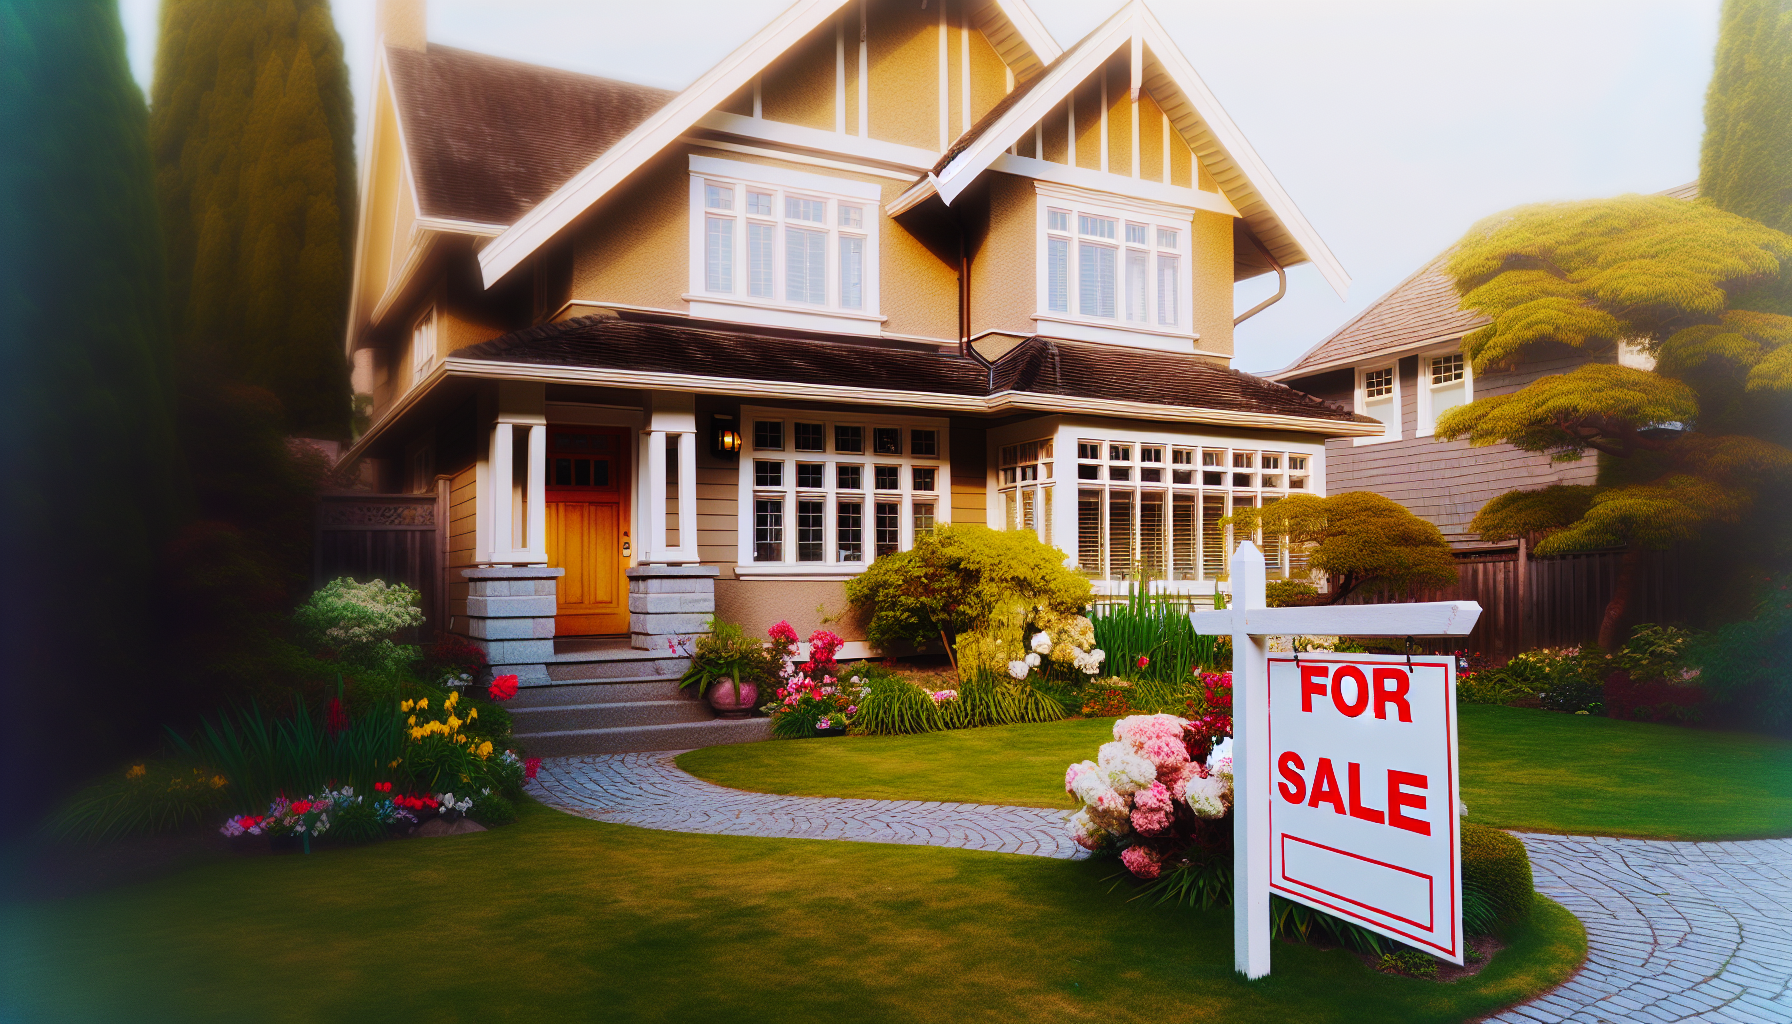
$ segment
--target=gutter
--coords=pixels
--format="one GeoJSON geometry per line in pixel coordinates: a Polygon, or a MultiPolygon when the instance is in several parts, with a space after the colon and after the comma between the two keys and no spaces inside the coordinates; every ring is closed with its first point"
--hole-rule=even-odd
{"type": "Polygon", "coordinates": [[[1278,275],[1278,289],[1275,294],[1235,318],[1233,322],[1234,328],[1238,325],[1282,299],[1286,293],[1286,271],[1257,238],[1254,231],[1246,229],[1246,233],[1252,243],[1267,260],[1278,275]]]}

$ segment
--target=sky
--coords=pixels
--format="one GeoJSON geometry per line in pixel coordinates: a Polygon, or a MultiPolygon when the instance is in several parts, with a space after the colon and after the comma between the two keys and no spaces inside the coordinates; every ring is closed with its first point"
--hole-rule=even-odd
{"type": "MultiPolygon", "coordinates": [[[[1719,0],[1147,0],[1184,53],[1353,280],[1342,301],[1310,265],[1290,269],[1287,297],[1237,328],[1237,367],[1264,373],[1288,365],[1459,238],[1477,219],[1518,204],[1661,191],[1696,179],[1705,87],[1711,74],[1719,0]]],[[[671,89],[687,85],[789,5],[784,0],[430,0],[428,36],[433,42],[671,89]]],[[[372,68],[374,0],[334,0],[361,120],[372,68]]],[[[1068,47],[1119,7],[1124,0],[1033,0],[1033,8],[1061,46],[1068,47]]],[[[148,91],[160,0],[120,0],[133,72],[148,91]]],[[[1234,301],[1241,312],[1275,291],[1273,275],[1239,285],[1234,301]]]]}

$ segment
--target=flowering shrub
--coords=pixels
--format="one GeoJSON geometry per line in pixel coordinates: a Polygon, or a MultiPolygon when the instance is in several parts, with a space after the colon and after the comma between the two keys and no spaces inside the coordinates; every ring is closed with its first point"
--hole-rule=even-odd
{"type": "Polygon", "coordinates": [[[489,739],[480,739],[466,731],[466,727],[479,719],[478,707],[465,707],[465,719],[460,716],[460,694],[457,690],[439,702],[439,712],[433,709],[430,697],[402,701],[398,708],[405,715],[406,741],[402,760],[406,771],[418,782],[433,790],[457,784],[483,780],[490,772],[485,762],[492,758],[496,745],[489,739]]]}
{"type": "Polygon", "coordinates": [[[1231,739],[1217,737],[1209,728],[1170,714],[1130,716],[1114,723],[1114,741],[1101,746],[1096,760],[1072,764],[1066,772],[1065,789],[1083,805],[1068,821],[1073,840],[1090,851],[1117,852],[1125,867],[1138,878],[1156,879],[1167,866],[1196,859],[1209,860],[1230,846],[1229,814],[1232,798],[1231,739]]]}
{"type": "Polygon", "coordinates": [[[423,624],[423,612],[417,607],[419,592],[403,584],[389,585],[380,579],[363,584],[345,577],[330,582],[313,594],[295,614],[296,625],[313,643],[334,653],[344,661],[364,666],[383,666],[410,659],[413,652],[404,651],[392,640],[401,630],[423,624]]]}
{"type": "Polygon", "coordinates": [[[1129,699],[1129,686],[1120,685],[1125,681],[1113,680],[1114,685],[1088,690],[1080,713],[1086,717],[1114,717],[1127,715],[1132,709],[1129,699]]]}
{"type": "Polygon", "coordinates": [[[415,822],[415,816],[393,799],[369,800],[345,786],[339,789],[327,790],[320,796],[310,796],[297,800],[277,797],[263,815],[234,815],[219,830],[227,838],[245,835],[293,836],[307,840],[322,835],[332,828],[332,815],[340,817],[364,808],[371,812],[371,816],[381,827],[400,822],[415,822]]]}
{"type": "Polygon", "coordinates": [[[858,700],[869,691],[862,681],[843,686],[838,679],[839,667],[834,657],[845,641],[826,629],[814,631],[809,638],[810,653],[806,661],[798,662],[797,634],[787,621],[780,621],[767,631],[781,659],[775,699],[762,707],[762,711],[773,718],[773,733],[780,738],[798,738],[817,735],[819,730],[847,728],[858,711],[858,700]]]}

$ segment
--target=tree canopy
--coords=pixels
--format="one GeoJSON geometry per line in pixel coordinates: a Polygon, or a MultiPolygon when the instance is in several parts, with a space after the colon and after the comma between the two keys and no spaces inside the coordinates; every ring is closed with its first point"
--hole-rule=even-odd
{"type": "Polygon", "coordinates": [[[1399,591],[1415,587],[1447,587],[1458,580],[1454,557],[1440,530],[1393,500],[1372,492],[1348,492],[1326,497],[1296,494],[1259,508],[1239,509],[1228,519],[1238,531],[1286,535],[1291,546],[1303,549],[1310,569],[1327,577],[1329,587],[1323,603],[1336,604],[1361,587],[1399,591]]]}
{"type": "Polygon", "coordinates": [[[224,378],[266,389],[280,400],[291,433],[334,438],[347,437],[350,405],[346,359],[342,352],[355,207],[353,119],[347,72],[327,0],[164,0],[153,95],[151,135],[167,240],[177,336],[183,357],[224,378]]]}
{"type": "Polygon", "coordinates": [[[1700,166],[1700,191],[1718,207],[1783,231],[1792,231],[1792,115],[1792,3],[1787,0],[1725,0],[1722,10],[1714,70],[1706,95],[1705,129],[1700,166]]]}

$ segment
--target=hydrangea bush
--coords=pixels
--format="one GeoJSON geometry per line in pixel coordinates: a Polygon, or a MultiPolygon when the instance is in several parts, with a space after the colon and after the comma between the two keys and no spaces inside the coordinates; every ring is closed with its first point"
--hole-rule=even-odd
{"type": "Polygon", "coordinates": [[[1066,772],[1065,789],[1083,805],[1067,821],[1073,839],[1087,850],[1117,854],[1128,870],[1142,879],[1156,879],[1169,865],[1208,860],[1229,851],[1232,797],[1231,716],[1214,714],[1194,722],[1168,713],[1125,717],[1114,723],[1114,741],[1101,745],[1096,759],[1071,765],[1066,772]]]}
{"type": "Polygon", "coordinates": [[[313,643],[336,654],[347,663],[380,667],[398,660],[407,660],[411,654],[393,641],[401,630],[421,625],[425,619],[418,605],[419,592],[405,585],[376,580],[363,584],[346,577],[332,581],[316,591],[294,615],[300,631],[313,643]]]}

